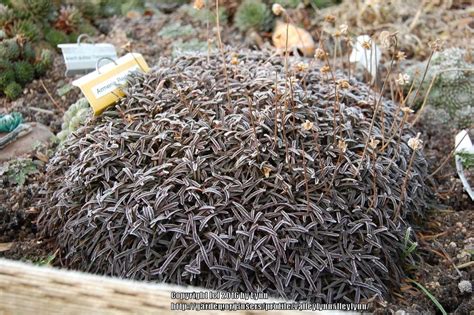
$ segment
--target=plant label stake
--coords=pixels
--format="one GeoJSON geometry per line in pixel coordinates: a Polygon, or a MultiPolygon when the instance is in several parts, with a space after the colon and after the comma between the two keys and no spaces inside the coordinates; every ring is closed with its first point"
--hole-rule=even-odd
{"type": "Polygon", "coordinates": [[[122,88],[130,74],[141,72],[145,73],[150,70],[142,55],[138,53],[129,53],[115,61],[106,57],[99,59],[96,64],[96,71],[88,74],[74,81],[72,85],[79,87],[92,107],[95,115],[99,114],[105,109],[117,101],[125,95],[122,88]],[[100,63],[104,60],[110,60],[111,62],[99,68],[100,63]]]}
{"type": "Polygon", "coordinates": [[[61,48],[65,62],[66,68],[65,76],[69,76],[77,74],[85,74],[95,69],[97,61],[102,58],[109,58],[113,60],[117,60],[117,55],[115,47],[111,44],[103,43],[81,43],[81,39],[86,38],[91,38],[87,35],[83,34],[78,37],[76,44],[59,44],[58,47],[61,48]]]}
{"type": "Polygon", "coordinates": [[[462,160],[461,154],[474,155],[474,146],[472,143],[467,130],[461,130],[455,137],[455,154],[456,152],[455,160],[457,172],[465,190],[474,202],[474,192],[469,183],[464,173],[464,168],[462,160]]]}

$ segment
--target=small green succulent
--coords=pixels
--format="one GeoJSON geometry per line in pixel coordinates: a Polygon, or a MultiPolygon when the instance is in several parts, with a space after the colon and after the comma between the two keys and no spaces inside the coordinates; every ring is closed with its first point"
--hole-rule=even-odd
{"type": "Polygon", "coordinates": [[[56,135],[60,142],[64,142],[69,135],[83,125],[84,125],[87,119],[92,116],[92,111],[88,102],[86,98],[80,98],[76,103],[72,104],[69,108],[65,113],[63,117],[62,130],[56,135]]]}
{"type": "Polygon", "coordinates": [[[0,132],[10,132],[17,128],[23,121],[23,118],[20,112],[12,112],[12,113],[6,114],[0,114],[0,132]]]}
{"type": "Polygon", "coordinates": [[[3,4],[0,4],[0,25],[4,25],[8,23],[14,19],[14,12],[10,8],[3,4]]]}
{"type": "Polygon", "coordinates": [[[320,9],[328,7],[339,4],[343,1],[341,0],[311,0],[314,6],[315,6],[320,9]]]}
{"type": "Polygon", "coordinates": [[[305,4],[305,1],[301,0],[275,0],[277,1],[272,1],[272,3],[277,3],[281,5],[285,8],[291,8],[293,9],[297,7],[301,3],[305,4]]]}
{"type": "MultiPolygon", "coordinates": [[[[208,51],[208,43],[205,41],[201,41],[195,38],[192,39],[188,41],[176,40],[178,41],[173,41],[172,46],[172,57],[174,58],[185,55],[203,53],[208,51]]],[[[212,46],[211,49],[215,48],[216,47],[212,46]]]]}
{"type": "Polygon", "coordinates": [[[15,82],[11,82],[4,88],[3,92],[8,99],[13,100],[17,99],[21,94],[23,89],[22,88],[19,84],[15,82]]]}
{"type": "Polygon", "coordinates": [[[9,39],[6,39],[0,42],[0,59],[13,61],[18,59],[20,55],[20,47],[18,44],[17,40],[13,38],[9,39]]]}
{"type": "Polygon", "coordinates": [[[45,35],[45,39],[49,44],[55,48],[60,44],[69,42],[69,38],[67,34],[59,30],[52,28],[51,28],[47,30],[45,35]]]}
{"type": "Polygon", "coordinates": [[[53,62],[53,56],[52,51],[45,49],[43,49],[41,53],[40,60],[34,65],[35,75],[38,77],[44,75],[46,72],[51,66],[53,62]]]}
{"type": "Polygon", "coordinates": [[[66,2],[67,4],[74,5],[81,13],[83,17],[90,21],[93,21],[99,17],[100,17],[100,8],[101,10],[100,4],[101,0],[83,0],[79,1],[75,0],[67,0],[66,2]]]}
{"type": "Polygon", "coordinates": [[[112,16],[121,14],[121,7],[122,3],[121,1],[111,0],[101,0],[100,3],[100,12],[106,17],[110,17],[112,16]]]}
{"type": "Polygon", "coordinates": [[[24,85],[32,81],[34,77],[34,69],[33,65],[26,61],[18,61],[13,64],[13,70],[14,68],[16,82],[17,82],[22,85],[24,85]]]}
{"type": "MultiPolygon", "coordinates": [[[[184,5],[179,9],[195,21],[203,23],[210,21],[211,23],[215,21],[216,17],[214,10],[205,7],[197,11],[193,6],[189,5],[184,5]]],[[[219,23],[223,24],[227,23],[228,19],[228,14],[226,8],[220,5],[219,10],[219,23]]]]}
{"type": "Polygon", "coordinates": [[[140,12],[144,10],[145,2],[144,0],[127,0],[129,1],[125,1],[121,6],[121,12],[124,16],[125,15],[130,11],[140,11],[140,12]]]}
{"type": "Polygon", "coordinates": [[[268,6],[260,0],[244,0],[239,6],[235,15],[235,24],[241,32],[246,32],[252,29],[256,31],[267,31],[271,29],[273,18],[272,12],[268,6]]]}
{"type": "Polygon", "coordinates": [[[49,0],[15,0],[10,3],[16,13],[17,12],[20,16],[24,18],[28,18],[45,23],[53,19],[56,8],[53,1],[49,0]]]}
{"type": "MultiPolygon", "coordinates": [[[[470,52],[459,48],[452,48],[441,52],[437,52],[433,55],[424,80],[421,84],[421,79],[427,64],[426,62],[416,64],[410,67],[406,71],[414,81],[415,88],[420,87],[417,99],[412,99],[417,93],[412,93],[409,97],[409,101],[413,103],[415,108],[419,108],[423,103],[425,95],[428,94],[426,103],[427,107],[431,107],[435,110],[445,112],[449,115],[450,123],[460,128],[470,127],[474,120],[474,73],[472,70],[473,64],[469,56],[470,52]],[[433,80],[433,84],[430,91],[430,85],[433,80]]],[[[408,84],[404,86],[409,86],[412,84],[408,84]]]]}
{"type": "Polygon", "coordinates": [[[39,26],[33,22],[29,20],[20,20],[16,22],[15,22],[13,26],[12,32],[17,35],[20,35],[32,42],[37,41],[40,37],[41,35],[39,26]]]}
{"type": "Polygon", "coordinates": [[[13,66],[11,62],[4,60],[0,60],[0,90],[3,90],[9,83],[14,82],[15,78],[15,74],[13,70],[13,66]]]}
{"type": "Polygon", "coordinates": [[[30,62],[34,62],[36,57],[36,54],[34,49],[32,45],[28,42],[26,42],[23,46],[21,50],[22,59],[26,60],[30,62]]]}
{"type": "Polygon", "coordinates": [[[159,31],[158,35],[164,38],[177,38],[186,36],[190,36],[196,34],[196,30],[190,25],[184,25],[184,26],[179,22],[175,23],[173,23],[165,26],[159,31]]]}

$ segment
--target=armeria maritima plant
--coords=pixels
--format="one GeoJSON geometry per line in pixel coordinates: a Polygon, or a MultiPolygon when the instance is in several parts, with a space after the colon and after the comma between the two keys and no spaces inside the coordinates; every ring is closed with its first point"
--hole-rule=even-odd
{"type": "Polygon", "coordinates": [[[383,127],[386,135],[392,125],[401,123],[403,116],[394,103],[383,99],[380,105],[384,107],[384,128],[377,116],[369,134],[375,99],[371,90],[365,85],[336,73],[336,80],[324,79],[318,66],[299,67],[300,60],[291,59],[285,72],[285,59],[263,52],[225,52],[227,78],[224,73],[222,53],[177,58],[174,62],[163,60],[151,73],[131,78],[124,98],[118,104],[70,135],[51,161],[47,169],[46,204],[38,222],[43,235],[54,239],[60,251],[60,261],[64,266],[85,271],[134,279],[196,285],[211,289],[251,292],[263,291],[273,296],[318,302],[356,302],[376,296],[386,296],[390,285],[399,283],[404,238],[411,216],[423,213],[430,190],[426,185],[427,165],[421,150],[412,151],[407,142],[415,133],[403,122],[401,138],[396,135],[381,149],[383,127]],[[369,143],[364,159],[360,161],[365,143],[369,143]]]}

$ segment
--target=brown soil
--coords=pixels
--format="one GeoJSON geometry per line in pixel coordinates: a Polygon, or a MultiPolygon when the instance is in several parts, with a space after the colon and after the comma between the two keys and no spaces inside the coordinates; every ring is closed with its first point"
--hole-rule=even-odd
{"type": "MultiPolygon", "coordinates": [[[[463,190],[452,162],[448,162],[434,178],[437,192],[437,200],[433,200],[433,208],[419,223],[417,230],[419,246],[416,253],[421,257],[415,264],[406,266],[407,275],[428,289],[438,300],[448,313],[467,314],[474,309],[474,299],[472,294],[461,294],[457,284],[462,280],[473,280],[473,264],[469,265],[474,248],[474,204],[463,190]]],[[[9,250],[0,251],[0,257],[41,262],[53,254],[46,241],[37,239],[35,221],[41,206],[41,178],[44,174],[44,165],[37,175],[29,178],[24,186],[6,185],[0,189],[0,244],[13,243],[9,250]]],[[[138,19],[114,18],[104,22],[111,32],[97,40],[114,43],[120,56],[126,52],[126,44],[130,41],[134,51],[141,52],[150,65],[155,65],[161,56],[171,56],[174,38],[164,38],[158,35],[160,29],[165,25],[179,21],[184,25],[192,25],[196,32],[192,35],[184,36],[183,40],[194,38],[207,42],[207,29],[205,23],[190,20],[181,10],[168,15],[152,16],[138,19]]],[[[64,78],[65,69],[62,58],[59,54],[55,59],[53,68],[40,80],[36,80],[27,86],[22,97],[12,103],[0,97],[0,112],[20,111],[27,121],[36,121],[45,124],[55,133],[60,131],[63,112],[80,97],[80,92],[75,88],[62,97],[55,93],[58,89],[72,82],[74,78],[64,78]]],[[[374,310],[381,314],[389,314],[398,310],[404,310],[410,313],[440,313],[430,299],[406,278],[401,285],[401,290],[394,290],[393,295],[389,302],[375,305],[374,310]]],[[[455,131],[418,124],[416,128],[422,132],[425,145],[425,153],[434,170],[452,149],[455,131]]],[[[223,26],[223,42],[243,47],[253,47],[260,43],[261,38],[250,36],[245,37],[230,26],[223,26]]],[[[301,13],[301,21],[311,25],[307,13],[301,13]]],[[[37,159],[44,159],[44,153],[36,152],[30,158],[37,159]]],[[[313,25],[313,35],[318,34],[317,26],[313,25]]],[[[212,39],[215,29],[211,28],[210,32],[212,39]]]]}

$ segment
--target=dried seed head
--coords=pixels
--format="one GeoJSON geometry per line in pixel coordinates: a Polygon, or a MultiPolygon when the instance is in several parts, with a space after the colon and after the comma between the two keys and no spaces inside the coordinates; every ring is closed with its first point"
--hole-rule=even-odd
{"type": "Polygon", "coordinates": [[[406,74],[399,73],[398,78],[396,80],[397,83],[402,86],[409,83],[410,77],[409,75],[405,73],[406,74]]]}
{"type": "Polygon", "coordinates": [[[402,51],[398,51],[396,55],[396,58],[398,61],[402,61],[406,59],[406,56],[405,52],[402,51]]]}
{"type": "Polygon", "coordinates": [[[362,47],[367,50],[371,49],[371,40],[366,40],[368,41],[363,41],[361,44],[362,47]]]}
{"type": "Polygon", "coordinates": [[[407,115],[414,112],[410,107],[403,106],[405,107],[401,107],[401,109],[400,109],[403,113],[407,115]]]}
{"type": "Polygon", "coordinates": [[[325,21],[329,23],[334,23],[336,21],[336,17],[333,15],[326,15],[324,18],[325,21]]]}
{"type": "Polygon", "coordinates": [[[269,177],[271,172],[271,168],[267,166],[265,166],[262,168],[262,172],[267,179],[269,177]]]}
{"type": "Polygon", "coordinates": [[[416,137],[412,138],[411,137],[408,141],[408,146],[414,150],[418,150],[422,148],[423,141],[420,138],[421,133],[418,133],[416,137]]]}
{"type": "Polygon", "coordinates": [[[307,131],[312,130],[313,126],[314,126],[313,122],[311,122],[308,120],[307,120],[302,124],[302,128],[307,131]]]}
{"type": "Polygon", "coordinates": [[[378,145],[380,142],[380,141],[375,139],[375,137],[371,137],[369,142],[368,144],[370,148],[374,150],[375,149],[376,149],[378,145]]]}
{"type": "Polygon", "coordinates": [[[295,86],[298,81],[298,78],[294,76],[289,76],[286,81],[286,84],[288,88],[291,88],[295,86]]]}
{"type": "Polygon", "coordinates": [[[285,12],[285,10],[282,5],[278,4],[279,3],[274,3],[272,7],[272,11],[274,15],[279,16],[284,12],[285,12]]]}
{"type": "Polygon", "coordinates": [[[442,40],[438,39],[437,39],[434,41],[429,43],[429,47],[434,51],[441,51],[443,49],[444,43],[442,40]]]}
{"type": "Polygon", "coordinates": [[[126,44],[121,47],[123,49],[127,52],[131,52],[132,50],[132,44],[129,40],[126,44]]]}
{"type": "Polygon", "coordinates": [[[319,48],[318,47],[315,51],[315,58],[320,60],[324,60],[326,58],[327,54],[323,49],[319,48]]]}
{"type": "Polygon", "coordinates": [[[195,0],[194,3],[193,7],[198,10],[202,9],[205,5],[205,1],[203,0],[195,0]]]}
{"type": "Polygon", "coordinates": [[[345,79],[341,79],[337,81],[338,86],[342,89],[349,89],[351,87],[349,81],[345,79]]]}
{"type": "Polygon", "coordinates": [[[320,69],[320,71],[322,74],[326,74],[330,73],[331,69],[328,65],[324,66],[320,69]]]}
{"type": "Polygon", "coordinates": [[[347,149],[347,143],[343,140],[338,140],[337,146],[339,150],[343,153],[345,153],[347,149]]]}
{"type": "Polygon", "coordinates": [[[134,120],[132,115],[128,114],[126,115],[125,116],[125,121],[128,123],[132,123],[134,120]]]}
{"type": "Polygon", "coordinates": [[[300,62],[295,65],[295,70],[298,72],[303,72],[307,70],[308,68],[308,64],[301,62],[300,62]]]}

